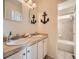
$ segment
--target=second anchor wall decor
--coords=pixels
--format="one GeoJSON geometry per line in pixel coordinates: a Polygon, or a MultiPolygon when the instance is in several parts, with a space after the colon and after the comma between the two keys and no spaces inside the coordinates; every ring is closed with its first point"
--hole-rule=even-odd
{"type": "Polygon", "coordinates": [[[41,22],[44,24],[46,24],[49,20],[49,18],[46,19],[47,13],[45,11],[42,16],[45,18],[40,20],[42,21],[41,22]]]}

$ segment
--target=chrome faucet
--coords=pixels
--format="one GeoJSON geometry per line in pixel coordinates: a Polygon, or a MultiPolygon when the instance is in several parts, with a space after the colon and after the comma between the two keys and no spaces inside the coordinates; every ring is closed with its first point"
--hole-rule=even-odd
{"type": "Polygon", "coordinates": [[[9,42],[10,41],[12,37],[12,33],[10,32],[8,36],[7,42],[8,41],[9,42]]]}

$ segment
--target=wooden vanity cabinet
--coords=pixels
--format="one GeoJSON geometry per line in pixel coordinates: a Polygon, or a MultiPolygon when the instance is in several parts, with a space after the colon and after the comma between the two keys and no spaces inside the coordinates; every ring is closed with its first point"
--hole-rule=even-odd
{"type": "Polygon", "coordinates": [[[5,59],[43,59],[47,54],[47,40],[48,38],[45,39],[40,41],[26,48],[25,48],[22,50],[7,58],[5,59]]]}
{"type": "Polygon", "coordinates": [[[37,44],[38,43],[34,44],[33,45],[28,47],[27,50],[27,59],[37,59],[37,44]]]}
{"type": "Polygon", "coordinates": [[[47,54],[47,40],[49,38],[45,38],[47,39],[42,40],[41,41],[36,43],[31,46],[27,47],[27,59],[43,59],[47,54]]]}

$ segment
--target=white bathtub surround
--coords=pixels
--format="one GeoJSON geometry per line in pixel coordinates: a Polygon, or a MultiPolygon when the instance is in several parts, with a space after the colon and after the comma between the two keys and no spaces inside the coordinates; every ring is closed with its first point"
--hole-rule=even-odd
{"type": "Polygon", "coordinates": [[[74,42],[73,41],[63,40],[58,40],[58,49],[60,49],[60,50],[72,53],[74,53],[74,42]]]}
{"type": "Polygon", "coordinates": [[[59,43],[61,43],[69,45],[74,45],[74,42],[73,41],[63,40],[58,40],[59,43]]]}
{"type": "Polygon", "coordinates": [[[57,55],[58,53],[57,58],[58,59],[73,59],[72,55],[73,54],[65,51],[59,50],[58,49],[57,55]]]}

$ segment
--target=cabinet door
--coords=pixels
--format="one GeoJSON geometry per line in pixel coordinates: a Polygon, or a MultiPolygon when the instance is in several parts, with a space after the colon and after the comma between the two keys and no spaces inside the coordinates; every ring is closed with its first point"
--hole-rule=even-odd
{"type": "Polygon", "coordinates": [[[49,38],[44,39],[44,58],[47,54],[47,40],[49,38]]]}
{"type": "Polygon", "coordinates": [[[23,50],[17,53],[15,53],[15,54],[11,56],[6,58],[7,59],[26,59],[26,49],[23,49],[23,50]]]}
{"type": "Polygon", "coordinates": [[[37,59],[37,44],[35,44],[27,48],[27,59],[37,59]]]}
{"type": "Polygon", "coordinates": [[[21,53],[19,52],[11,56],[6,58],[7,59],[22,59],[21,53]]]}
{"type": "Polygon", "coordinates": [[[21,50],[20,52],[18,52],[11,56],[6,58],[7,59],[26,59],[26,49],[21,50]]]}
{"type": "Polygon", "coordinates": [[[26,48],[22,50],[21,53],[22,59],[26,59],[26,55],[27,57],[26,52],[26,48]]]}
{"type": "Polygon", "coordinates": [[[43,59],[43,40],[39,42],[38,43],[38,59],[43,59]]]}

